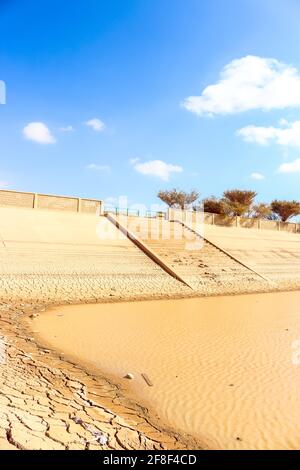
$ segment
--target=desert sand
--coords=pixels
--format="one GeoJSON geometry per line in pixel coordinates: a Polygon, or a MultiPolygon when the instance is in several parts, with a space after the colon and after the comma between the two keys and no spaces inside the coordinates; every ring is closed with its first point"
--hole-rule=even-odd
{"type": "Polygon", "coordinates": [[[52,309],[29,322],[39,331],[38,336],[41,342],[58,351],[65,351],[67,357],[95,373],[99,371],[114,375],[115,381],[128,387],[131,395],[137,401],[152,409],[168,424],[182,433],[191,434],[207,448],[224,449],[298,449],[300,442],[300,366],[293,362],[298,355],[293,346],[294,341],[300,340],[300,315],[299,308],[300,292],[262,294],[200,299],[165,300],[68,307],[52,309]],[[130,380],[122,378],[129,372],[134,378],[130,380]],[[145,374],[150,380],[150,387],[141,374],[145,374]]]}
{"type": "MultiPolygon", "coordinates": [[[[103,366],[92,369],[91,358],[82,355],[73,361],[74,345],[70,343],[69,359],[65,344],[50,348],[44,345],[50,338],[41,338],[39,328],[35,324],[50,308],[73,304],[99,304],[105,320],[106,303],[122,305],[124,301],[132,302],[132,316],[140,306],[139,300],[168,299],[175,299],[201,296],[300,288],[300,280],[297,269],[298,245],[297,240],[284,235],[284,240],[276,240],[276,250],[267,234],[263,235],[264,249],[260,243],[261,234],[252,242],[249,257],[253,261],[258,253],[261,258],[266,250],[265,265],[272,266],[270,274],[276,281],[276,285],[264,281],[218,250],[206,245],[204,250],[186,250],[185,241],[166,240],[154,249],[187,279],[190,287],[169,275],[125,237],[104,217],[56,211],[2,207],[0,213],[0,449],[159,449],[227,447],[232,445],[247,446],[247,441],[235,441],[236,436],[245,439],[246,434],[240,423],[232,423],[232,434],[215,434],[213,416],[202,401],[203,410],[201,429],[195,426],[185,413],[177,412],[170,399],[171,384],[165,402],[170,404],[170,412],[148,395],[157,392],[159,381],[151,369],[148,374],[155,386],[147,387],[143,378],[144,394],[135,389],[142,365],[146,372],[147,362],[140,362],[136,370],[134,363],[126,364],[117,370],[113,357],[106,364],[107,354],[102,357],[103,366]],[[136,379],[129,383],[120,378],[121,372],[132,367],[136,379]],[[186,423],[180,421],[178,414],[185,416],[186,423]],[[281,241],[287,250],[280,248],[281,241]]],[[[186,334],[185,320],[178,313],[169,324],[177,342],[186,334]]],[[[120,326],[107,322],[102,324],[103,333],[122,342],[120,326]]],[[[211,404],[215,394],[207,381],[197,393],[207,398],[207,404],[211,404]]],[[[185,388],[192,376],[191,384],[195,384],[191,367],[181,366],[185,373],[185,388]]],[[[187,362],[193,361],[193,355],[186,348],[182,353],[187,362]]],[[[223,234],[232,234],[232,240],[241,238],[238,233],[225,228],[223,234]]],[[[246,351],[254,339],[254,335],[244,336],[246,351]]],[[[293,448],[295,441],[288,443],[283,439],[273,443],[293,448]]],[[[154,333],[149,324],[148,353],[153,346],[151,337],[154,333]]],[[[227,343],[222,330],[216,344],[227,343]]],[[[143,336],[140,329],[134,339],[137,345],[143,336]]],[[[174,346],[167,333],[163,340],[170,344],[170,352],[174,346]]],[[[262,446],[262,441],[253,441],[251,436],[250,446],[262,446]]],[[[267,310],[269,320],[273,309],[273,303],[267,310]]],[[[218,372],[219,361],[211,359],[218,372]]],[[[207,332],[208,351],[212,342],[207,332]]],[[[118,352],[119,344],[114,342],[114,347],[118,352]]],[[[189,415],[195,414],[190,407],[189,415]]],[[[260,337],[255,326],[256,337],[260,337]]],[[[145,321],[150,321],[147,313],[145,321]]]]}

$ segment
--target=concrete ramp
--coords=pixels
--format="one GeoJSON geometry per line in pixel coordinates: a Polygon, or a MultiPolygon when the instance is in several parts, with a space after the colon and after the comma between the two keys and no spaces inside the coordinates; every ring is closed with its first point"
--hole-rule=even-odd
{"type": "Polygon", "coordinates": [[[190,230],[176,222],[146,218],[128,218],[130,230],[150,249],[151,256],[137,246],[121,231],[105,217],[87,213],[10,207],[0,207],[0,297],[11,298],[12,292],[25,299],[37,292],[37,298],[46,297],[51,291],[51,298],[70,302],[88,299],[115,298],[119,300],[135,297],[164,295],[169,296],[191,294],[191,289],[203,295],[248,292],[270,289],[270,285],[256,273],[272,280],[280,287],[300,287],[300,234],[262,230],[205,226],[205,236],[210,243],[200,237],[191,237],[190,230]],[[236,262],[235,257],[243,263],[236,262]],[[247,269],[248,264],[253,270],[247,269]]]}
{"type": "Polygon", "coordinates": [[[138,217],[126,216],[122,215],[118,216],[123,226],[127,226],[129,231],[143,241],[144,245],[157,255],[162,262],[175,273],[177,277],[193,288],[197,292],[206,294],[210,293],[245,292],[251,290],[260,290],[268,288],[268,282],[257,273],[250,269],[244,264],[237,261],[233,257],[209,243],[196,233],[191,233],[190,229],[180,222],[138,217]]]}
{"type": "Polygon", "coordinates": [[[299,285],[300,281],[300,234],[271,230],[222,227],[205,225],[205,236],[211,241],[238,258],[245,263],[250,265],[257,271],[264,276],[281,285],[299,285]]]}

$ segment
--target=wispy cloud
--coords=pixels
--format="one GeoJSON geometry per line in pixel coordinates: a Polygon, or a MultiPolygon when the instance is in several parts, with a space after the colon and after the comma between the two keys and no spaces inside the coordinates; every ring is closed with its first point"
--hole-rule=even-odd
{"type": "Polygon", "coordinates": [[[158,178],[164,181],[169,181],[170,177],[173,173],[180,173],[184,170],[182,167],[177,165],[169,164],[161,160],[155,160],[139,163],[138,159],[131,159],[130,163],[137,172],[141,174],[158,178]]]}
{"type": "Polygon", "coordinates": [[[104,122],[97,118],[95,118],[88,120],[85,124],[89,127],[91,127],[94,131],[99,132],[100,132],[104,131],[105,127],[105,126],[104,122]]]}
{"type": "Polygon", "coordinates": [[[265,179],[265,176],[262,174],[258,172],[254,172],[252,173],[251,174],[251,178],[255,180],[261,180],[265,179]]]}
{"type": "Polygon", "coordinates": [[[0,104],[4,105],[5,103],[6,105],[6,85],[4,81],[2,80],[0,80],[0,104]]]}
{"type": "Polygon", "coordinates": [[[138,158],[131,158],[129,161],[130,164],[133,165],[137,163],[140,159],[138,158]]]}
{"type": "Polygon", "coordinates": [[[62,132],[66,132],[66,133],[70,132],[74,132],[75,129],[74,129],[72,125],[69,125],[65,127],[60,127],[59,131],[60,130],[62,132]]]}
{"type": "Polygon", "coordinates": [[[86,169],[93,171],[106,172],[110,172],[111,170],[110,166],[108,165],[102,165],[93,163],[86,165],[86,169]]]}
{"type": "Polygon", "coordinates": [[[2,180],[0,180],[0,189],[3,189],[8,187],[9,185],[10,184],[6,181],[2,180]]]}
{"type": "Polygon", "coordinates": [[[293,173],[300,172],[300,158],[288,163],[283,163],[283,164],[279,166],[278,171],[280,173],[293,173]]]}
{"type": "Polygon", "coordinates": [[[274,143],[278,145],[283,146],[300,147],[300,121],[296,121],[292,123],[289,123],[285,120],[281,122],[281,127],[262,127],[251,125],[243,128],[237,131],[237,135],[243,138],[247,142],[254,143],[262,145],[267,145],[271,143],[274,143]]]}
{"type": "Polygon", "coordinates": [[[281,109],[300,106],[300,76],[298,70],[293,66],[280,62],[273,58],[266,58],[250,55],[239,59],[234,60],[224,67],[221,72],[219,81],[206,87],[203,91],[200,96],[191,96],[185,99],[183,106],[188,110],[199,115],[233,114],[251,110],[260,109],[264,110],[281,109]]]}
{"type": "Polygon", "coordinates": [[[42,122],[29,122],[23,129],[23,133],[24,137],[28,140],[31,140],[40,144],[54,144],[56,141],[55,137],[52,135],[48,127],[42,122]]]}

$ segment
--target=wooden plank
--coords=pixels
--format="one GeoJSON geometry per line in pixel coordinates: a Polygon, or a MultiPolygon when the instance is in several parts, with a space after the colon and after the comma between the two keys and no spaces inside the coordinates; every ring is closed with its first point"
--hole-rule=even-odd
{"type": "Polygon", "coordinates": [[[153,384],[150,379],[146,373],[142,373],[141,375],[147,384],[148,386],[152,387],[153,385],[153,384]]]}

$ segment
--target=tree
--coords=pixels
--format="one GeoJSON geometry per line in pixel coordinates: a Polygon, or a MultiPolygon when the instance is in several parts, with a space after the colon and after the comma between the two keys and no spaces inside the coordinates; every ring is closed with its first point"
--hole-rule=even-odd
{"type": "Polygon", "coordinates": [[[268,219],[270,218],[272,214],[272,211],[271,206],[265,203],[260,203],[254,206],[253,207],[253,217],[259,219],[268,219]]]}
{"type": "Polygon", "coordinates": [[[228,215],[241,216],[250,211],[252,207],[254,199],[258,194],[254,191],[232,189],[234,190],[228,190],[223,192],[223,201],[225,206],[225,210],[228,215]]]}
{"type": "Polygon", "coordinates": [[[170,207],[183,209],[188,209],[199,197],[199,193],[193,189],[191,192],[187,192],[180,190],[175,189],[162,191],[158,191],[157,197],[159,198],[170,207]]]}
{"type": "Polygon", "coordinates": [[[203,204],[204,212],[206,212],[218,214],[225,214],[226,211],[224,201],[213,196],[210,197],[203,200],[203,204]]]}
{"type": "Polygon", "coordinates": [[[271,208],[273,212],[274,213],[278,216],[282,222],[285,222],[292,217],[300,214],[300,202],[294,200],[290,201],[282,200],[273,200],[271,203],[271,208]]]}

